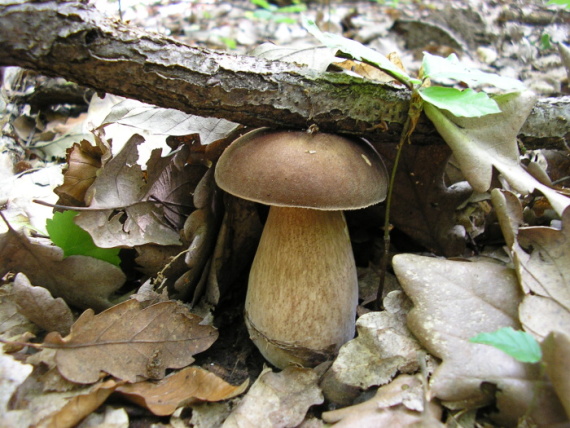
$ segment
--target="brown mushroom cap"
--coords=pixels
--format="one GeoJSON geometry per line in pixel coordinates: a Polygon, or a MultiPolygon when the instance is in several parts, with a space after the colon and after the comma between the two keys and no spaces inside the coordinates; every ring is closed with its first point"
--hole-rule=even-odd
{"type": "Polygon", "coordinates": [[[274,206],[309,208],[324,210],[345,210],[363,208],[379,202],[385,199],[388,179],[385,167],[378,154],[367,144],[336,135],[317,132],[312,134],[298,131],[278,131],[262,128],[250,132],[239,138],[226,149],[218,161],[215,172],[215,179],[220,188],[240,198],[274,206]]]}

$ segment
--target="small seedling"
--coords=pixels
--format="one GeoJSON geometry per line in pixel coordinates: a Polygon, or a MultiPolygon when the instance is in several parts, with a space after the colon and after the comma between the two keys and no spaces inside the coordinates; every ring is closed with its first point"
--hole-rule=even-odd
{"type": "Polygon", "coordinates": [[[64,251],[64,257],[68,257],[74,255],[80,255],[92,257],[119,266],[121,261],[118,255],[120,250],[119,248],[100,248],[95,245],[91,236],[76,224],[73,219],[79,213],[75,211],[70,210],[63,212],[56,212],[52,219],[46,220],[46,229],[53,243],[64,251]]]}

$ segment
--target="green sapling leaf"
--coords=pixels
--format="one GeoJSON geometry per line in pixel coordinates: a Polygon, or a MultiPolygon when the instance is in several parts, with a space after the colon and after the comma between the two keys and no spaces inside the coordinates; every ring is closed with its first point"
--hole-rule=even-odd
{"type": "Polygon", "coordinates": [[[469,86],[474,86],[486,84],[494,86],[499,89],[510,92],[519,92],[525,89],[524,84],[519,80],[473,69],[468,68],[459,63],[457,56],[453,54],[445,58],[434,55],[424,52],[424,56],[422,66],[425,77],[429,77],[431,80],[441,82],[449,79],[460,82],[463,82],[469,86]]]}
{"type": "Polygon", "coordinates": [[[510,327],[505,327],[491,333],[482,333],[470,339],[470,342],[484,344],[492,346],[506,353],[521,362],[536,363],[541,360],[542,354],[540,346],[533,336],[523,331],[516,331],[510,327]]]}
{"type": "Polygon", "coordinates": [[[63,212],[55,212],[53,218],[46,221],[46,228],[53,243],[64,251],[64,257],[68,257],[74,255],[81,255],[88,256],[111,263],[118,267],[121,261],[118,255],[120,250],[119,248],[100,248],[95,245],[89,233],[78,226],[73,220],[78,212],[70,210],[63,212]]]}
{"type": "Polygon", "coordinates": [[[418,91],[423,100],[430,103],[438,108],[448,110],[454,115],[460,117],[480,117],[489,114],[500,113],[501,111],[497,103],[484,92],[477,92],[470,89],[460,90],[453,88],[437,86],[422,88],[418,91]]]}
{"type": "Polygon", "coordinates": [[[338,35],[326,32],[322,32],[317,26],[314,21],[303,16],[302,22],[305,29],[327,47],[334,48],[348,55],[353,59],[367,63],[379,68],[410,88],[415,84],[421,83],[420,81],[412,78],[406,73],[391,62],[385,56],[374,50],[365,46],[358,42],[338,35]]]}

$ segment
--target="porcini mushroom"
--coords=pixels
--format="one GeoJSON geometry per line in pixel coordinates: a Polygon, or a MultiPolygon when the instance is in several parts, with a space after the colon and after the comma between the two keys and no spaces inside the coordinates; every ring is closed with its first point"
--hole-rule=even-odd
{"type": "Polygon", "coordinates": [[[270,210],[250,272],[245,307],[245,321],[252,340],[267,360],[281,369],[290,364],[313,366],[334,356],[340,347],[354,335],[358,290],[356,269],[346,222],[342,211],[363,208],[385,200],[388,174],[378,154],[368,143],[335,135],[317,132],[278,131],[262,128],[245,134],[232,143],[220,157],[215,172],[215,179],[220,188],[238,197],[268,205],[270,210]]]}

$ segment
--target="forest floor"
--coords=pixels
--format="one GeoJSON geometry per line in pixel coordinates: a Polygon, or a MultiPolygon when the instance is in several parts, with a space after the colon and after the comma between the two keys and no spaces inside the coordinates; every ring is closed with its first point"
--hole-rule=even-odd
{"type": "MultiPolygon", "coordinates": [[[[357,337],[344,345],[335,359],[313,368],[272,369],[253,345],[243,319],[248,274],[268,209],[233,197],[216,189],[211,168],[235,135],[237,124],[195,117],[125,99],[12,67],[4,68],[0,104],[0,224],[0,337],[5,344],[0,360],[0,427],[54,426],[107,427],[223,427],[534,426],[566,426],[570,409],[570,380],[566,363],[570,357],[570,208],[570,152],[565,134],[557,148],[527,150],[515,137],[536,99],[562,99],[568,95],[570,10],[540,1],[368,1],[272,5],[263,1],[121,1],[94,0],[96,9],[133,26],[160,33],[192,46],[294,62],[323,60],[314,49],[319,42],[302,27],[301,15],[311,17],[322,30],[349,37],[385,55],[393,54],[412,76],[419,72],[424,52],[445,57],[456,55],[461,65],[521,81],[530,92],[505,106],[504,117],[476,122],[471,147],[462,152],[443,146],[405,146],[394,189],[389,270],[377,310],[376,303],[383,251],[384,204],[345,213],[359,274],[357,337]],[[498,347],[470,341],[480,333],[492,333],[507,326],[515,330],[490,338],[498,347]],[[506,121],[510,108],[515,125],[506,121]]],[[[338,59],[330,70],[383,80],[377,69],[338,59]]],[[[395,144],[376,147],[390,170],[394,163],[395,144]]]]}

